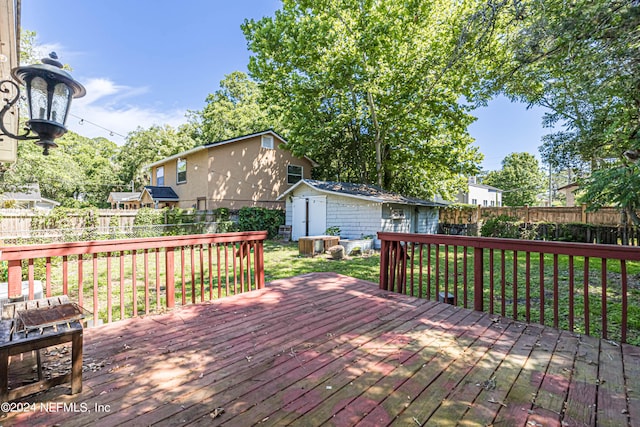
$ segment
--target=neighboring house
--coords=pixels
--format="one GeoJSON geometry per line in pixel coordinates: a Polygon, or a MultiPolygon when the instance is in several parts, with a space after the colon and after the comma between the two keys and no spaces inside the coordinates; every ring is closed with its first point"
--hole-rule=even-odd
{"type": "Polygon", "coordinates": [[[140,200],[141,196],[141,192],[111,192],[108,197],[108,201],[110,204],[112,209],[123,209],[128,210],[135,209],[139,209],[141,206],[140,200]]]}
{"type": "MultiPolygon", "coordinates": [[[[436,233],[438,228],[439,210],[443,203],[400,196],[370,185],[320,181],[303,179],[280,195],[277,199],[286,201],[286,225],[292,226],[292,241],[305,236],[323,235],[328,227],[339,227],[342,239],[359,239],[365,236],[375,236],[378,231],[417,233],[436,233]]],[[[376,237],[376,246],[380,246],[376,237]]]]}
{"type": "Polygon", "coordinates": [[[478,183],[476,177],[470,177],[468,183],[468,191],[465,193],[459,193],[456,198],[457,203],[461,203],[475,205],[479,205],[485,207],[498,207],[502,206],[502,190],[491,186],[478,183]]]}
{"type": "Polygon", "coordinates": [[[61,204],[59,202],[45,198],[41,196],[40,188],[38,183],[28,185],[24,192],[8,192],[0,195],[0,200],[5,204],[9,204],[15,206],[16,208],[29,209],[40,209],[49,210],[61,204]]]}
{"type": "Polygon", "coordinates": [[[572,207],[576,206],[576,193],[579,189],[579,185],[574,182],[558,188],[557,190],[565,195],[566,199],[566,207],[572,207]]]}
{"type": "Polygon", "coordinates": [[[316,164],[309,159],[296,157],[283,147],[286,141],[275,132],[269,130],[227,140],[206,144],[161,160],[147,166],[151,173],[151,183],[154,188],[164,187],[172,189],[177,197],[176,206],[182,208],[195,208],[199,210],[210,210],[222,207],[236,209],[248,206],[256,206],[268,208],[284,208],[284,203],[277,200],[278,195],[284,192],[300,180],[311,176],[311,168],[316,164]]]}
{"type": "Polygon", "coordinates": [[[167,207],[171,208],[177,206],[179,199],[177,194],[171,187],[161,186],[145,186],[143,192],[141,193],[140,200],[142,207],[149,207],[159,209],[167,207]]]}

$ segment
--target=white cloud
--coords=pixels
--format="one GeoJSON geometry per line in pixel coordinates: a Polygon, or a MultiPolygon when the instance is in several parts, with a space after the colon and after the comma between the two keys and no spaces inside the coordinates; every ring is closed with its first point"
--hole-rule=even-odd
{"type": "Polygon", "coordinates": [[[117,84],[109,79],[101,78],[94,78],[83,83],[88,92],[84,97],[76,99],[72,102],[70,113],[66,124],[67,128],[83,136],[91,138],[98,137],[104,137],[113,141],[119,145],[123,144],[128,133],[135,130],[139,127],[147,128],[153,125],[169,125],[176,127],[187,122],[185,116],[186,110],[177,109],[166,111],[162,111],[151,108],[144,108],[126,103],[122,101],[149,92],[145,87],[134,88],[117,84]]]}

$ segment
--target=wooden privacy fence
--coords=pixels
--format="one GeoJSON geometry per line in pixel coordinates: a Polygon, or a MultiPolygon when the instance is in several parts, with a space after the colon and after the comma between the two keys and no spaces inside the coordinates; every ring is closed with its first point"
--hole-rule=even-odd
{"type": "Polygon", "coordinates": [[[377,234],[381,242],[380,288],[387,290],[429,299],[437,299],[480,311],[485,311],[567,330],[640,345],[640,313],[638,301],[632,300],[640,288],[640,251],[636,248],[606,245],[438,235],[391,233],[381,233],[377,234]]]}
{"type": "Polygon", "coordinates": [[[37,285],[41,285],[45,296],[66,295],[93,315],[93,324],[162,311],[180,305],[205,301],[264,287],[264,261],[263,242],[267,236],[267,232],[250,232],[162,237],[6,247],[1,249],[0,258],[8,278],[0,287],[8,287],[8,295],[12,297],[23,295],[29,299],[34,299],[37,285]]]}

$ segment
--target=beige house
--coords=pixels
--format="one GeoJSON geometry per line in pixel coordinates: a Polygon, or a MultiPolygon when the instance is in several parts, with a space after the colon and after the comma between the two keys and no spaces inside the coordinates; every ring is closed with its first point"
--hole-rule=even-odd
{"type": "Polygon", "coordinates": [[[277,200],[278,196],[302,179],[311,177],[311,168],[316,164],[309,159],[296,157],[282,146],[287,142],[274,131],[270,130],[212,143],[194,148],[158,161],[147,166],[151,174],[151,187],[170,187],[178,197],[176,206],[182,208],[195,208],[199,210],[210,210],[223,207],[233,209],[245,207],[285,208],[285,202],[277,200]]]}

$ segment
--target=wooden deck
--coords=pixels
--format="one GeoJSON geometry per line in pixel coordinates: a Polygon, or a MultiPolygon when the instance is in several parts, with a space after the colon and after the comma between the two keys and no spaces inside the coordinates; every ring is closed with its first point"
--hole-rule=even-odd
{"type": "Polygon", "coordinates": [[[84,392],[69,397],[69,387],[62,386],[20,401],[34,406],[0,419],[0,425],[60,425],[65,426],[108,425],[180,425],[271,426],[290,425],[382,426],[386,425],[551,426],[615,426],[640,425],[640,348],[604,341],[438,303],[382,291],[374,284],[331,273],[316,273],[270,283],[266,289],[184,308],[166,314],[125,320],[84,331],[84,392]]]}

